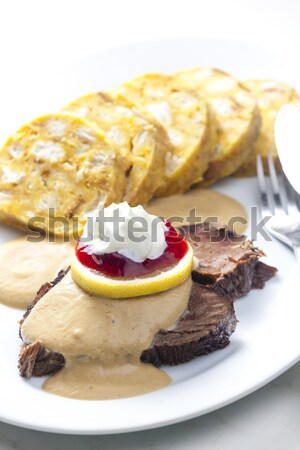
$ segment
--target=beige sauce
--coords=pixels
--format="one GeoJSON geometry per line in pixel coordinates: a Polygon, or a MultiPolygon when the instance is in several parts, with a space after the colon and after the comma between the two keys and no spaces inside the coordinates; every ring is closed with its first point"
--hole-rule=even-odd
{"type": "Polygon", "coordinates": [[[47,241],[37,242],[31,242],[22,237],[0,245],[0,303],[16,308],[25,309],[29,303],[33,300],[38,290],[45,282],[53,280],[57,275],[60,270],[68,266],[71,255],[74,250],[74,246],[66,243],[51,243],[47,241]]]}
{"type": "Polygon", "coordinates": [[[191,220],[189,224],[197,222],[202,222],[211,217],[217,217],[217,221],[221,224],[226,225],[240,235],[246,230],[247,213],[242,205],[233,198],[209,189],[195,188],[182,195],[176,195],[169,197],[158,198],[151,201],[146,210],[150,213],[161,217],[168,218],[175,217],[183,219],[181,220],[176,219],[171,222],[176,226],[188,224],[187,218],[191,216],[190,212],[195,209],[195,216],[200,217],[198,220],[191,220]],[[232,224],[232,218],[237,218],[232,224]]]}
{"type": "Polygon", "coordinates": [[[159,389],[170,383],[169,376],[151,365],[139,363],[142,351],[150,347],[155,335],[159,330],[172,327],[187,308],[191,286],[191,279],[171,290],[150,296],[127,299],[111,299],[89,296],[80,289],[73,281],[69,273],[63,280],[43,297],[32,311],[22,326],[22,336],[26,342],[39,341],[48,349],[62,353],[66,359],[66,367],[46,381],[43,388],[49,392],[68,397],[83,399],[106,399],[121,398],[138,395],[159,389]]]}

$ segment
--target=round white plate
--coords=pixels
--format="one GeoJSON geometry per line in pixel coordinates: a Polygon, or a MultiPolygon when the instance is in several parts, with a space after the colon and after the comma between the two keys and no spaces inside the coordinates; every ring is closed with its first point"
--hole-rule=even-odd
{"type": "MultiPolygon", "coordinates": [[[[19,377],[16,365],[19,347],[17,320],[21,317],[21,312],[0,305],[0,420],[16,425],[45,431],[78,434],[96,434],[115,433],[153,428],[185,420],[208,412],[230,403],[252,392],[276,377],[300,359],[299,320],[300,314],[299,287],[299,277],[292,252],[277,241],[267,242],[259,236],[258,243],[267,253],[266,262],[279,267],[279,274],[269,282],[264,290],[255,290],[235,303],[239,323],[228,347],[180,366],[166,369],[173,379],[173,384],[159,391],[134,398],[109,401],[80,401],[63,398],[48,394],[40,389],[42,379],[27,381],[19,377]]],[[[20,117],[25,120],[37,113],[50,111],[63,105],[70,99],[93,90],[105,89],[132,76],[149,71],[170,71],[199,64],[215,66],[230,71],[240,77],[256,77],[269,76],[291,82],[295,81],[298,75],[292,67],[266,50],[231,42],[195,39],[156,41],[120,48],[86,59],[63,73],[42,92],[37,88],[36,94],[27,105],[26,92],[20,102],[20,117]]],[[[257,196],[255,179],[238,180],[229,179],[219,183],[215,188],[236,198],[248,209],[257,203],[257,196]]],[[[1,225],[0,230],[1,241],[6,241],[18,233],[1,225]]],[[[6,129],[13,127],[8,119],[6,129]]]]}

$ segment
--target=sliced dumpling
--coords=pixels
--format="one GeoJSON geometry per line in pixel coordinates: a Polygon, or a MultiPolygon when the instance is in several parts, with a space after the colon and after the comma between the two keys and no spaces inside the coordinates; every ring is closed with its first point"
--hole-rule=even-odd
{"type": "Polygon", "coordinates": [[[158,189],[156,196],[164,196],[186,191],[192,185],[201,180],[214,150],[215,146],[216,127],[210,110],[206,102],[197,92],[178,85],[173,77],[162,74],[146,74],[125,83],[112,91],[112,95],[120,99],[124,97],[137,106],[140,110],[156,119],[165,129],[172,144],[172,151],[166,155],[166,183],[158,189]]]}
{"type": "Polygon", "coordinates": [[[41,229],[60,235],[80,231],[85,221],[86,214],[102,206],[121,201],[124,195],[128,167],[118,153],[97,129],[83,119],[61,114],[51,114],[34,120],[24,126],[12,136],[8,140],[0,152],[0,218],[3,222],[24,228],[28,227],[41,229]]]}
{"type": "Polygon", "coordinates": [[[165,160],[168,153],[171,149],[171,144],[165,131],[161,125],[143,114],[133,105],[125,99],[115,99],[107,93],[97,92],[79,98],[67,105],[62,111],[83,117],[97,126],[104,134],[106,138],[112,141],[113,145],[117,147],[124,158],[128,160],[130,166],[124,200],[132,205],[145,204],[152,198],[155,192],[165,182],[165,160]]]}
{"type": "Polygon", "coordinates": [[[189,88],[197,90],[208,101],[214,112],[218,125],[216,150],[214,155],[204,176],[204,184],[208,185],[220,178],[230,175],[235,172],[251,153],[259,132],[260,118],[255,99],[246,87],[233,77],[228,74],[213,68],[201,67],[178,71],[175,75],[177,80],[185,86],[189,88]]]}
{"type": "Polygon", "coordinates": [[[242,166],[237,170],[236,175],[239,176],[252,176],[256,175],[256,155],[261,153],[266,173],[267,171],[267,156],[270,152],[273,156],[276,164],[279,168],[280,165],[274,141],[274,125],[276,116],[278,111],[283,104],[294,102],[299,104],[300,98],[295,89],[284,83],[267,79],[262,80],[250,80],[243,82],[257,100],[262,122],[258,139],[252,152],[242,166]]]}

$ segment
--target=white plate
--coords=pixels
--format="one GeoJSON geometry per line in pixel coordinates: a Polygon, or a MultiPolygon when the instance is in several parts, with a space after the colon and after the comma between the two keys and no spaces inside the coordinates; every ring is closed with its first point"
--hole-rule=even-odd
{"type": "MultiPolygon", "coordinates": [[[[0,339],[1,345],[0,368],[0,419],[9,423],[39,430],[77,434],[97,434],[114,433],[146,429],[174,423],[206,413],[230,403],[256,390],[286,370],[300,358],[299,324],[300,310],[298,275],[294,258],[290,250],[278,242],[265,242],[260,238],[257,243],[269,254],[265,261],[278,267],[280,272],[262,291],[256,290],[236,302],[237,316],[240,322],[227,348],[180,366],[166,369],[173,379],[173,384],[159,391],[130,399],[107,401],[82,401],[67,399],[45,393],[40,388],[42,380],[35,379],[29,382],[19,377],[16,366],[19,345],[17,320],[21,317],[21,312],[0,305],[0,339]]],[[[291,67],[278,62],[271,53],[262,49],[235,43],[195,39],[159,41],[134,45],[113,50],[87,59],[61,75],[60,80],[47,89],[48,95],[36,95],[36,101],[31,100],[31,114],[56,108],[78,95],[97,89],[102,89],[143,72],[159,70],[169,71],[198,64],[209,64],[228,70],[241,77],[270,76],[291,82],[295,81],[297,75],[291,67]]],[[[240,200],[248,210],[257,203],[255,179],[234,180],[229,179],[218,184],[215,188],[240,200]]],[[[0,234],[2,242],[11,238],[17,233],[1,225],[0,234]]],[[[25,93],[20,105],[26,120],[26,97],[25,93]]],[[[7,122],[7,129],[12,126],[7,122]]]]}

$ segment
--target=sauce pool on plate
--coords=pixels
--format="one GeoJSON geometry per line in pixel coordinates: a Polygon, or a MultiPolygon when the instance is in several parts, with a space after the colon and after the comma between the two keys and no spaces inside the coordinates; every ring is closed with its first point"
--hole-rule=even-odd
{"type": "Polygon", "coordinates": [[[66,269],[70,263],[71,256],[74,251],[74,243],[49,242],[46,237],[42,242],[30,242],[25,236],[0,245],[0,303],[14,308],[25,309],[32,302],[35,297],[37,292],[44,283],[52,281],[61,269],[66,269]]]}

